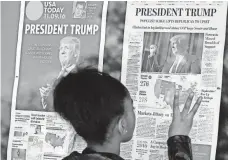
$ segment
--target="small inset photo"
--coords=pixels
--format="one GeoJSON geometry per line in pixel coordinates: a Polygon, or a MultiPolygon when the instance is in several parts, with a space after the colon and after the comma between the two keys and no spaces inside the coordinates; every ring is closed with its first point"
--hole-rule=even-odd
{"type": "Polygon", "coordinates": [[[28,143],[27,154],[31,154],[31,155],[35,153],[41,153],[43,148],[43,141],[45,140],[37,136],[30,136],[28,139],[28,143]]]}
{"type": "Polygon", "coordinates": [[[73,11],[72,12],[73,18],[86,18],[86,16],[87,2],[85,1],[74,1],[73,4],[73,11]]]}
{"type": "Polygon", "coordinates": [[[24,131],[26,132],[18,131],[14,131],[14,136],[17,137],[24,137],[28,135],[28,132],[24,131]]]}
{"type": "Polygon", "coordinates": [[[26,149],[22,149],[14,148],[12,150],[11,156],[11,160],[26,160],[26,149]]]}
{"type": "Polygon", "coordinates": [[[44,133],[44,131],[45,127],[41,125],[34,124],[30,124],[32,125],[30,126],[32,130],[32,134],[39,135],[43,135],[44,133]]]}

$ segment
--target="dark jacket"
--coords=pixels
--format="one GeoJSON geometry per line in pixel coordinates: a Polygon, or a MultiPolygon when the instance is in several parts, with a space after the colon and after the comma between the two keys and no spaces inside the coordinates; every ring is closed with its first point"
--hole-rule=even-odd
{"type": "MultiPolygon", "coordinates": [[[[167,142],[168,146],[168,152],[169,160],[192,160],[191,139],[187,136],[172,136],[174,137],[170,137],[167,142]]],[[[106,153],[96,152],[88,148],[86,148],[81,154],[75,151],[71,153],[71,154],[63,159],[64,160],[125,160],[119,156],[115,154],[110,153],[106,153]]]]}
{"type": "MultiPolygon", "coordinates": [[[[194,55],[192,55],[186,54],[182,60],[181,61],[178,67],[177,68],[176,72],[172,71],[171,73],[183,73],[200,74],[201,72],[201,63],[199,59],[194,55]]],[[[164,64],[162,71],[162,73],[169,73],[169,69],[170,70],[172,66],[175,61],[175,57],[171,57],[173,58],[168,58],[166,62],[164,64]]]]}

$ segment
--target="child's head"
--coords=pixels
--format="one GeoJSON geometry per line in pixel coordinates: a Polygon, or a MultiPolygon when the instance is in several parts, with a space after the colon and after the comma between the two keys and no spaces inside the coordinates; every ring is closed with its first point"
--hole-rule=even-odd
{"type": "Polygon", "coordinates": [[[135,125],[135,115],[133,109],[133,103],[128,91],[125,86],[116,79],[113,78],[107,74],[100,72],[95,69],[82,69],[75,73],[71,73],[65,77],[60,80],[56,87],[54,91],[54,107],[56,112],[57,112],[66,119],[70,121],[73,126],[78,134],[84,138],[87,143],[102,144],[111,140],[116,140],[122,142],[129,141],[132,137],[135,125]]]}

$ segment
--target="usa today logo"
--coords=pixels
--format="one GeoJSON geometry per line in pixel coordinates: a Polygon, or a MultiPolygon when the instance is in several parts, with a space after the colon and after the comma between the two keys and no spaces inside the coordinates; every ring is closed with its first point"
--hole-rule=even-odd
{"type": "Polygon", "coordinates": [[[26,15],[29,20],[35,21],[37,20],[42,16],[43,12],[43,8],[44,8],[42,3],[39,1],[31,1],[27,4],[26,9],[26,15]]]}

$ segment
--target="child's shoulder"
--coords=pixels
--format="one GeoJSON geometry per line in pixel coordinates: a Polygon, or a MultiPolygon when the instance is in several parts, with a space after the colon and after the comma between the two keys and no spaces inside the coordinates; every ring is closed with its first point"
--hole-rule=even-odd
{"type": "Polygon", "coordinates": [[[97,153],[89,154],[81,154],[75,151],[76,152],[73,152],[68,156],[63,159],[64,160],[112,160],[106,157],[103,157],[103,156],[97,153]]]}

